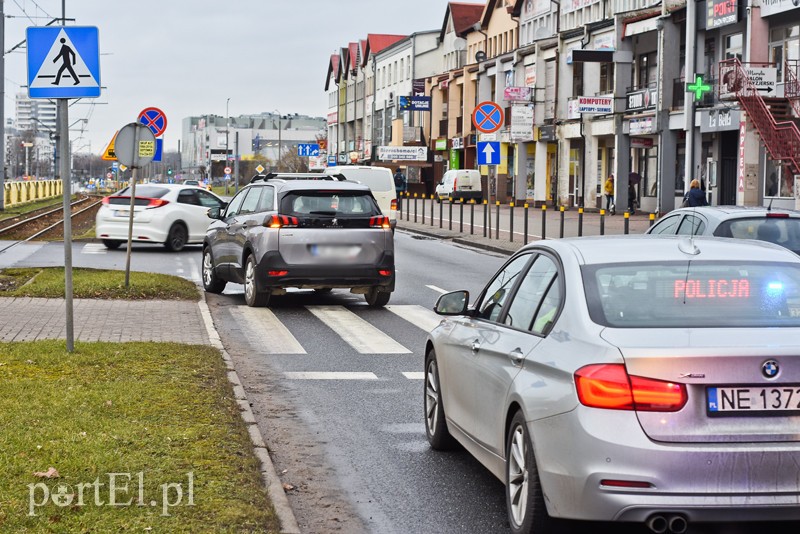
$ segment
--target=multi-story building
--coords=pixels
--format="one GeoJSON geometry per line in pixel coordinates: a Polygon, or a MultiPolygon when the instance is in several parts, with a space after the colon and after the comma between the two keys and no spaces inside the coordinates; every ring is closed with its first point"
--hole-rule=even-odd
{"type": "MultiPolygon", "coordinates": [[[[800,9],[794,0],[772,0],[749,4],[738,0],[695,2],[668,0],[657,3],[646,0],[490,0],[475,5],[449,1],[437,44],[442,66],[425,78],[425,92],[433,99],[425,127],[435,178],[449,168],[477,168],[476,142],[493,138],[501,143],[501,164],[481,169],[490,198],[600,208],[604,180],[614,174],[618,206],[626,206],[630,185],[641,209],[662,214],[678,206],[691,180],[699,179],[712,204],[794,206],[799,198],[794,176],[800,176],[800,80],[800,9]],[[506,110],[506,119],[497,133],[489,136],[478,135],[470,119],[477,103],[491,100],[506,110]]],[[[398,118],[384,86],[398,84],[391,47],[377,58],[374,136],[394,142],[399,138],[386,124],[388,117],[398,118]]]]}
{"type": "Polygon", "coordinates": [[[276,111],[252,115],[243,115],[236,117],[222,117],[215,114],[183,118],[181,144],[181,165],[183,169],[210,172],[213,163],[232,160],[237,153],[241,159],[262,158],[271,165],[277,164],[278,160],[289,151],[296,151],[298,143],[315,143],[317,139],[326,135],[327,123],[323,117],[312,117],[295,114],[285,115],[276,111]]]}

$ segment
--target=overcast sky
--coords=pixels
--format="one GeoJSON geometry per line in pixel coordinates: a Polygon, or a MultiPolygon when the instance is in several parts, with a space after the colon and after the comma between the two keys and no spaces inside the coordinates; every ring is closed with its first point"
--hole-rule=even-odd
{"type": "MultiPolygon", "coordinates": [[[[226,100],[230,97],[229,110],[231,116],[279,110],[283,114],[295,113],[326,117],[328,108],[324,84],[330,55],[351,41],[365,38],[368,33],[408,34],[442,27],[447,0],[224,0],[93,0],[66,0],[67,24],[99,27],[102,97],[80,101],[69,108],[70,123],[81,118],[89,118],[85,133],[70,132],[76,148],[100,153],[117,129],[135,120],[142,109],[153,106],[164,110],[169,122],[164,138],[166,150],[176,150],[183,118],[196,115],[226,113],[226,100]]],[[[24,39],[27,26],[43,26],[61,14],[62,0],[5,0],[2,5],[6,16],[4,47],[6,51],[24,39]]],[[[20,48],[5,56],[5,117],[14,117],[14,95],[26,91],[26,49],[20,48]]]]}

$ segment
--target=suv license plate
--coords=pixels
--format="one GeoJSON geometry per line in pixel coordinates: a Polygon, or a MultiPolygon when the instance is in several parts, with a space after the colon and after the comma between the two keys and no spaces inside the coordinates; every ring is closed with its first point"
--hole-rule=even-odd
{"type": "Polygon", "coordinates": [[[765,414],[788,415],[792,413],[800,413],[800,385],[776,385],[764,387],[756,386],[734,387],[710,387],[706,388],[707,398],[707,411],[710,416],[731,414],[742,415],[746,414],[761,415],[765,414]]]}
{"type": "Polygon", "coordinates": [[[317,257],[334,259],[351,258],[357,256],[360,251],[361,247],[357,245],[312,245],[310,250],[312,255],[317,257]]]}

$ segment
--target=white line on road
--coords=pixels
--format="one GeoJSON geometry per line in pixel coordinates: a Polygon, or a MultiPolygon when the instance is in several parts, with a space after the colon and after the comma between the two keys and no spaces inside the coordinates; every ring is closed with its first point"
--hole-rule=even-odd
{"type": "Polygon", "coordinates": [[[385,308],[407,321],[427,332],[429,332],[441,323],[442,318],[434,312],[418,305],[387,305],[385,308]]]}
{"type": "Polygon", "coordinates": [[[190,280],[197,282],[201,282],[202,280],[200,273],[200,268],[199,270],[198,262],[196,258],[193,257],[189,259],[190,269],[190,280]]]}
{"type": "Polygon", "coordinates": [[[269,354],[306,354],[304,348],[272,311],[266,308],[230,307],[231,314],[237,323],[242,324],[244,333],[251,345],[256,349],[269,354]]]}
{"type": "Polygon", "coordinates": [[[377,380],[377,376],[373,373],[369,372],[285,372],[284,375],[287,379],[294,380],[377,380]]]}
{"type": "Polygon", "coordinates": [[[432,290],[441,294],[449,293],[448,292],[448,291],[433,285],[426,285],[426,287],[432,290]]]}
{"type": "Polygon", "coordinates": [[[415,380],[423,380],[424,378],[424,372],[403,372],[404,377],[408,379],[415,380]]]}
{"type": "Polygon", "coordinates": [[[87,254],[107,254],[107,249],[103,244],[97,243],[86,243],[82,249],[82,253],[87,254]]]}
{"type": "Polygon", "coordinates": [[[308,310],[327,325],[355,350],[362,354],[408,354],[412,352],[378,329],[343,306],[305,306],[308,310]]]}

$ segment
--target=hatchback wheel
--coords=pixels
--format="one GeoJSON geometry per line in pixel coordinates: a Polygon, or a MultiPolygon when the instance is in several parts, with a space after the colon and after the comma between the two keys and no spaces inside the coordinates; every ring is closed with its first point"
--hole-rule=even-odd
{"type": "Polygon", "coordinates": [[[372,287],[365,295],[365,299],[368,305],[375,308],[382,307],[386,305],[389,301],[391,296],[391,292],[381,290],[377,287],[372,287]]]}
{"type": "Polygon", "coordinates": [[[426,356],[425,369],[425,386],[424,399],[426,434],[431,447],[436,450],[450,450],[455,444],[455,440],[450,434],[446,422],[444,408],[442,404],[441,388],[435,352],[432,348],[426,356]]]}
{"type": "Polygon", "coordinates": [[[539,478],[532,444],[522,411],[518,411],[513,418],[506,441],[506,496],[508,519],[513,533],[533,533],[568,532],[568,526],[550,517],[547,511],[539,478]]]}
{"type": "Polygon", "coordinates": [[[226,281],[221,279],[216,275],[214,265],[213,258],[210,247],[206,247],[203,251],[202,269],[203,285],[206,292],[213,293],[222,293],[226,285],[226,281]]]}
{"type": "Polygon", "coordinates": [[[187,242],[188,238],[188,233],[185,226],[180,223],[174,223],[168,233],[167,240],[164,244],[167,249],[174,252],[177,252],[183,249],[187,242]]]}
{"type": "Polygon", "coordinates": [[[254,257],[250,255],[246,259],[245,274],[245,281],[244,285],[245,299],[248,306],[253,307],[262,307],[268,305],[270,298],[270,292],[258,291],[256,280],[256,267],[254,257]]]}

